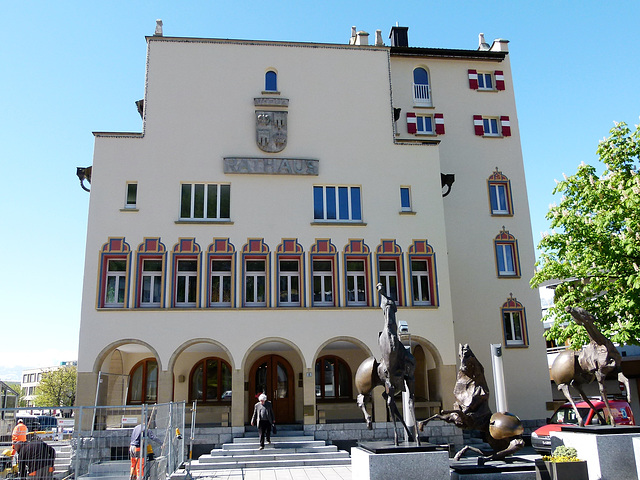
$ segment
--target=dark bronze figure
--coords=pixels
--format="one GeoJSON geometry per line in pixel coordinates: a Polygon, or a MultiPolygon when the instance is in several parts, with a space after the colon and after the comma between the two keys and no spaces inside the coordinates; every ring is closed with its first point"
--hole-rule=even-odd
{"type": "Polygon", "coordinates": [[[394,444],[399,446],[399,441],[395,422],[399,420],[408,434],[408,438],[413,438],[420,446],[420,441],[418,436],[417,425],[414,425],[414,434],[409,430],[400,413],[395,402],[395,394],[405,390],[405,382],[409,392],[409,408],[415,417],[414,403],[415,395],[415,372],[416,362],[414,356],[407,350],[398,337],[395,314],[397,310],[396,303],[381,292],[382,285],[378,283],[377,288],[381,296],[381,306],[385,319],[384,328],[378,340],[382,355],[380,363],[374,357],[370,357],[362,362],[355,375],[355,381],[358,392],[357,402],[364,414],[368,428],[372,429],[372,418],[367,412],[365,399],[371,396],[371,392],[375,386],[381,385],[386,388],[382,395],[385,400],[387,408],[394,424],[394,444]]]}
{"type": "Polygon", "coordinates": [[[480,465],[491,460],[501,460],[524,447],[524,441],[521,436],[524,430],[521,422],[518,417],[507,412],[492,414],[488,404],[489,396],[489,389],[484,373],[484,369],[467,344],[459,346],[460,365],[454,390],[455,401],[452,410],[444,411],[418,423],[418,427],[422,431],[425,424],[434,419],[438,419],[451,423],[464,430],[478,430],[483,434],[483,438],[493,449],[495,453],[488,455],[475,447],[465,446],[453,458],[458,461],[469,449],[481,455],[477,460],[480,465]]]}
{"type": "Polygon", "coordinates": [[[84,180],[87,180],[88,183],[91,184],[91,179],[92,167],[90,166],[88,167],[77,167],[77,175],[80,181],[81,188],[86,191],[90,193],[90,189],[86,188],[84,184],[84,180]]]}
{"type": "MultiPolygon", "coordinates": [[[[607,416],[611,425],[616,426],[610,410],[604,383],[606,375],[611,372],[617,372],[619,381],[625,384],[627,395],[627,401],[631,401],[628,379],[624,376],[621,370],[621,362],[622,358],[612,341],[601,333],[594,325],[595,317],[581,307],[572,308],[567,306],[566,311],[572,315],[578,325],[584,326],[591,340],[589,344],[584,346],[580,352],[572,350],[566,350],[560,353],[553,362],[550,373],[552,379],[572,405],[580,426],[585,424],[569,392],[569,385],[573,386],[579,393],[583,400],[589,404],[594,411],[595,409],[581,386],[590,383],[595,379],[597,380],[602,400],[606,406],[607,416]]],[[[605,420],[598,412],[601,422],[605,424],[605,420]]]]}

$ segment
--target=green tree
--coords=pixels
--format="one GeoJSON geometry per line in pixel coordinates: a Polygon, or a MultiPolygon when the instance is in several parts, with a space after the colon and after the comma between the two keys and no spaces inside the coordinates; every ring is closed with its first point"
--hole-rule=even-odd
{"type": "Polygon", "coordinates": [[[638,172],[640,153],[640,125],[633,132],[623,123],[618,123],[610,132],[610,136],[600,142],[597,152],[605,169],[599,176],[594,166],[581,164],[575,174],[558,183],[553,193],[562,195],[559,205],[552,205],[546,217],[551,223],[552,233],[544,236],[539,245],[541,254],[537,265],[538,269],[531,281],[532,287],[538,287],[542,282],[555,279],[561,282],[555,290],[555,306],[548,311],[545,319],[556,319],[546,338],[563,341],[570,339],[572,347],[577,348],[589,341],[586,331],[575,323],[565,311],[566,306],[580,306],[597,316],[599,329],[613,341],[623,344],[640,344],[640,176],[638,172]]]}
{"type": "Polygon", "coordinates": [[[48,372],[43,373],[39,384],[35,391],[34,406],[73,406],[75,401],[77,370],[75,366],[67,366],[48,372]]]}

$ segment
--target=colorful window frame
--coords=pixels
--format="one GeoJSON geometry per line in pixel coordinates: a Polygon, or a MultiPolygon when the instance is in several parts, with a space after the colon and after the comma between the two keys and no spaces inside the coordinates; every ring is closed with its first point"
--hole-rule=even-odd
{"type": "Polygon", "coordinates": [[[496,261],[496,271],[499,278],[520,278],[520,271],[518,245],[516,238],[506,230],[503,225],[502,231],[494,238],[494,249],[496,261]]]}
{"type": "Polygon", "coordinates": [[[207,305],[212,308],[231,308],[235,307],[236,261],[236,254],[235,247],[230,243],[229,238],[214,238],[212,243],[209,247],[207,253],[207,305]]]}
{"type": "Polygon", "coordinates": [[[100,308],[126,308],[129,303],[130,261],[131,257],[130,247],[126,242],[124,237],[110,237],[106,243],[101,248],[99,261],[100,269],[99,273],[97,307],[100,308]],[[111,266],[114,273],[110,273],[109,267],[111,266]]]}
{"type": "Polygon", "coordinates": [[[394,239],[383,239],[376,250],[376,264],[378,275],[378,283],[382,283],[384,293],[395,301],[398,306],[406,305],[406,299],[404,283],[404,267],[402,251],[394,239]]]}
{"type": "Polygon", "coordinates": [[[250,238],[243,247],[242,252],[242,277],[243,281],[242,294],[242,303],[243,307],[268,307],[272,304],[270,294],[270,253],[268,245],[264,243],[264,238],[250,238]],[[258,267],[260,262],[264,262],[264,270],[252,270],[258,267]],[[265,279],[262,287],[255,281],[261,278],[265,279]],[[260,295],[262,289],[262,297],[260,295]]]}
{"type": "Polygon", "coordinates": [[[283,239],[276,249],[276,266],[277,290],[276,301],[278,307],[297,307],[306,306],[305,283],[305,269],[303,253],[303,247],[298,243],[297,238],[283,239]]]}
{"type": "Polygon", "coordinates": [[[196,308],[200,307],[201,295],[200,296],[201,276],[201,250],[199,245],[195,242],[195,238],[180,238],[173,249],[172,268],[172,307],[177,308],[196,308]],[[190,270],[193,266],[196,270],[190,270]],[[196,272],[192,275],[188,272],[196,272]]]}
{"type": "Polygon", "coordinates": [[[311,305],[315,307],[334,307],[338,305],[338,273],[337,250],[335,246],[331,243],[330,239],[317,239],[310,249],[309,258],[309,276],[311,288],[311,305]]]}
{"type": "Polygon", "coordinates": [[[511,293],[509,298],[502,306],[500,312],[501,314],[504,343],[506,347],[528,347],[528,330],[526,320],[525,307],[519,302],[511,293]]]}
{"type": "Polygon", "coordinates": [[[138,246],[136,264],[136,308],[164,308],[165,304],[166,264],[166,249],[158,237],[145,238],[142,243],[138,246]],[[160,266],[160,270],[150,268],[156,268],[160,266]]]}
{"type": "Polygon", "coordinates": [[[487,180],[489,204],[490,210],[492,216],[512,216],[514,212],[510,181],[496,166],[496,169],[487,180]]]}
{"type": "Polygon", "coordinates": [[[363,239],[350,239],[343,252],[344,276],[344,289],[343,293],[344,303],[347,307],[351,307],[372,306],[372,286],[371,255],[369,247],[365,244],[363,239]]]}
{"type": "Polygon", "coordinates": [[[411,306],[420,306],[437,307],[439,304],[439,298],[437,282],[437,278],[436,257],[433,248],[428,244],[427,240],[414,240],[408,251],[409,274],[411,279],[411,306]]]}

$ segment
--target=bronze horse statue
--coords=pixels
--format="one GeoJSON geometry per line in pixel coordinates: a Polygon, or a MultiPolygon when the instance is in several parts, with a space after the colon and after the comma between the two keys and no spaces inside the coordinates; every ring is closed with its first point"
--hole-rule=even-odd
{"type": "Polygon", "coordinates": [[[399,445],[396,423],[399,419],[407,433],[409,439],[413,439],[420,445],[417,427],[414,423],[414,434],[409,430],[400,413],[395,402],[395,394],[405,390],[405,383],[409,393],[409,408],[415,418],[414,400],[415,396],[415,373],[416,363],[415,358],[399,339],[395,315],[397,308],[394,300],[382,293],[382,284],[378,283],[377,288],[381,296],[381,306],[385,320],[384,327],[378,341],[382,354],[380,362],[373,357],[369,357],[360,364],[355,376],[355,382],[358,393],[357,404],[362,409],[368,428],[372,429],[372,416],[367,412],[365,400],[367,396],[371,398],[371,393],[374,387],[380,385],[386,387],[382,395],[385,400],[388,411],[394,425],[394,445],[399,445]]]}
{"type": "Polygon", "coordinates": [[[484,440],[490,445],[495,453],[488,455],[475,447],[465,446],[453,458],[458,461],[467,451],[471,450],[481,455],[478,459],[478,464],[483,465],[486,461],[495,460],[501,460],[524,447],[524,441],[521,436],[524,430],[521,422],[516,415],[505,412],[493,414],[488,404],[489,396],[489,390],[482,365],[475,356],[468,345],[460,344],[459,349],[460,367],[458,371],[454,393],[456,399],[452,410],[448,410],[432,416],[423,421],[418,422],[418,427],[422,431],[425,424],[434,419],[438,419],[451,423],[464,430],[477,430],[481,432],[484,440]]]}
{"type": "MultiPolygon", "coordinates": [[[[612,426],[616,426],[611,413],[604,383],[607,374],[611,372],[617,372],[619,381],[625,384],[627,395],[627,401],[631,401],[628,379],[621,372],[621,363],[622,357],[611,340],[602,334],[595,326],[595,317],[581,307],[572,308],[566,306],[566,311],[571,314],[577,324],[585,327],[591,341],[578,352],[573,350],[565,350],[558,355],[551,366],[550,374],[552,379],[573,407],[580,426],[585,424],[569,392],[569,385],[573,386],[592,409],[597,412],[581,386],[590,383],[595,379],[597,380],[602,400],[605,404],[608,419],[612,426]]],[[[605,419],[598,413],[601,422],[605,424],[605,419]]]]}

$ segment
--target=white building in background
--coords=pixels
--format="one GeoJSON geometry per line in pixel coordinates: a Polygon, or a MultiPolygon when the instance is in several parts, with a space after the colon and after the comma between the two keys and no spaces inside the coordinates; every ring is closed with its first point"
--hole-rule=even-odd
{"type": "Polygon", "coordinates": [[[59,365],[47,367],[43,367],[28,369],[22,371],[22,380],[21,385],[22,395],[22,399],[27,407],[33,406],[33,402],[36,395],[36,389],[40,384],[43,374],[49,372],[70,366],[77,366],[77,361],[62,361],[59,365]]]}
{"type": "MultiPolygon", "coordinates": [[[[138,104],[142,119],[141,133],[95,132],[79,352],[77,404],[94,405],[98,380],[102,375],[123,376],[127,386],[102,392],[99,403],[145,403],[199,400],[198,421],[217,423],[228,414],[233,427],[248,424],[256,394],[265,391],[273,402],[278,423],[316,424],[320,417],[330,420],[360,420],[353,375],[364,358],[380,355],[377,340],[383,321],[375,286],[379,281],[398,302],[398,319],[409,323],[412,351],[418,362],[416,377],[419,405],[452,406],[458,343],[470,343],[493,387],[489,344],[502,343],[509,409],[524,419],[545,418],[550,392],[538,293],[528,287],[535,260],[512,76],[506,39],[468,50],[410,47],[406,27],[393,27],[390,46],[354,30],[346,45],[163,36],[161,30],[148,38],[145,98],[138,104]]],[[[384,418],[384,402],[375,396],[376,418],[384,418]]]]}

